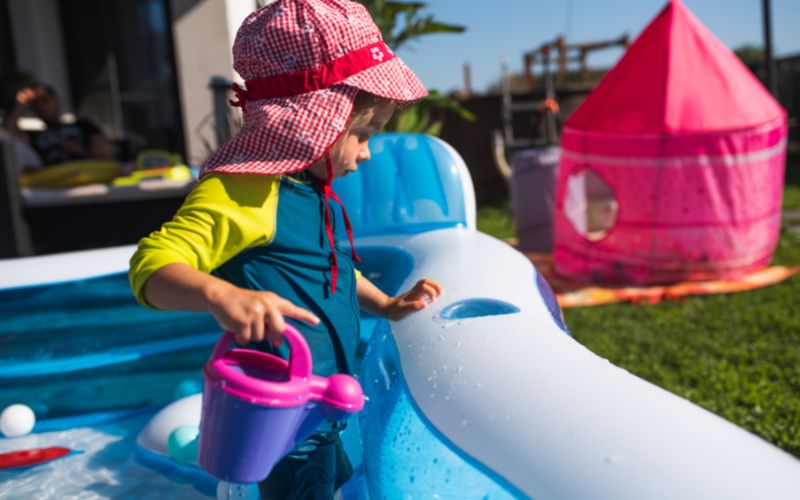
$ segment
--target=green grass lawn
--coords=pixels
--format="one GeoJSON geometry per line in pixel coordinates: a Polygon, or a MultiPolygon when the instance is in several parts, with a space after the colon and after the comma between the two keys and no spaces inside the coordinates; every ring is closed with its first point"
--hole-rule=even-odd
{"type": "MultiPolygon", "coordinates": [[[[690,297],[679,302],[667,301],[654,305],[625,303],[565,310],[566,320],[575,338],[597,354],[641,377],[689,400],[751,431],[800,458],[800,277],[796,276],[780,284],[755,291],[730,294],[690,297]]],[[[507,206],[480,208],[478,216],[478,229],[500,238],[513,237],[513,223],[507,206]]],[[[800,265],[800,237],[783,229],[773,264],[800,265]]],[[[788,164],[784,208],[800,208],[800,161],[794,157],[788,164]]]]}

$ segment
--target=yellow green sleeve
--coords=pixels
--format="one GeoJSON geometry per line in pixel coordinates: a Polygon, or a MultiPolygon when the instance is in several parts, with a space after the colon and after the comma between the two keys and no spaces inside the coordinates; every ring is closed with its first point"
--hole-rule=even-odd
{"type": "Polygon", "coordinates": [[[174,263],[184,263],[204,272],[210,272],[244,250],[271,242],[275,234],[280,176],[208,174],[197,184],[171,221],[164,224],[161,229],[140,240],[138,247],[130,262],[129,279],[131,287],[138,301],[149,307],[143,295],[144,284],[155,271],[167,264],[174,263]]]}

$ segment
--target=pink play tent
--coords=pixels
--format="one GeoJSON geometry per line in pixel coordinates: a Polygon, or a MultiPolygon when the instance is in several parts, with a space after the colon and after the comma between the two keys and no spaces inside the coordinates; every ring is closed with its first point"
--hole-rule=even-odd
{"type": "Polygon", "coordinates": [[[650,284],[735,277],[769,264],[779,233],[787,131],[786,113],[739,59],[704,27],[680,0],[673,0],[659,14],[565,124],[556,197],[557,208],[554,259],[557,272],[565,276],[611,283],[650,284]]]}

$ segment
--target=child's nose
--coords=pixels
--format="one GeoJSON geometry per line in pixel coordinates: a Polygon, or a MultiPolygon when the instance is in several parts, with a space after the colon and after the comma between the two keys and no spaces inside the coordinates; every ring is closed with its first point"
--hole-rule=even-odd
{"type": "Polygon", "coordinates": [[[359,160],[362,161],[368,161],[371,157],[371,153],[368,146],[363,148],[360,155],[359,156],[359,160]]]}

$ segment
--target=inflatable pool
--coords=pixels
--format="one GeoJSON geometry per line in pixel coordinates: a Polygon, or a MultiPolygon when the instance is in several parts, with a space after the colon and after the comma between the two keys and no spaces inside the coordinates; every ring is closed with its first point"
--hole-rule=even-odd
{"type": "MultiPolygon", "coordinates": [[[[362,318],[359,379],[368,399],[358,417],[352,418],[342,437],[357,473],[343,489],[345,498],[535,498],[539,499],[702,498],[796,498],[800,487],[800,461],[730,423],[607,362],[571,339],[552,292],[528,260],[509,246],[475,230],[474,195],[467,170],[455,151],[439,140],[417,135],[384,134],[372,140],[373,160],[336,185],[354,224],[363,273],[388,293],[408,287],[424,275],[442,281],[447,293],[424,311],[393,324],[367,315],[362,318]]],[[[133,246],[0,262],[0,407],[19,402],[33,408],[38,420],[32,434],[0,440],[0,452],[57,447],[75,452],[39,465],[0,471],[4,492],[15,498],[45,498],[51,496],[154,498],[214,497],[218,482],[195,465],[178,462],[169,455],[167,440],[175,428],[200,423],[200,370],[220,332],[207,315],[151,312],[136,305],[127,287],[125,272],[133,246]]]]}

